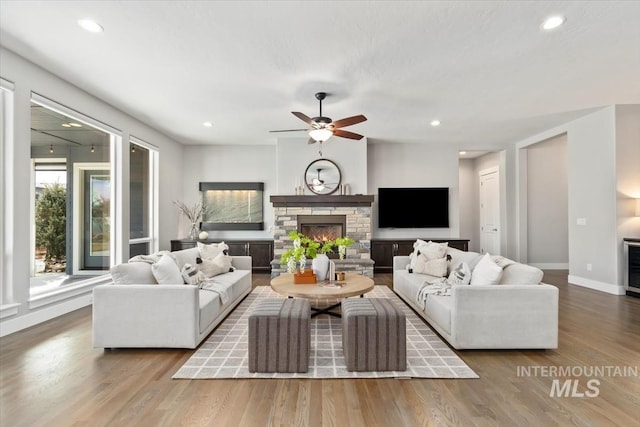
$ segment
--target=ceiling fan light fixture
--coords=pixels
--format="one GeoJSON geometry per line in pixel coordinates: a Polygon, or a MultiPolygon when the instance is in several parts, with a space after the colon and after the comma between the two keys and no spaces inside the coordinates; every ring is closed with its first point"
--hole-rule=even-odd
{"type": "Polygon", "coordinates": [[[332,135],[333,137],[333,133],[330,129],[324,128],[321,128],[317,129],[313,129],[309,131],[309,136],[317,142],[322,142],[327,141],[332,135]]]}

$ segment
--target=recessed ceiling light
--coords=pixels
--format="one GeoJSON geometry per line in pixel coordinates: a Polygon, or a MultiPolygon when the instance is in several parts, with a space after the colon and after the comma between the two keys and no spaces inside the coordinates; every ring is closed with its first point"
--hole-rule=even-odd
{"type": "Polygon", "coordinates": [[[103,32],[104,28],[96,22],[90,19],[81,19],[79,20],[78,21],[78,25],[88,32],[97,33],[103,32]]]}
{"type": "Polygon", "coordinates": [[[440,120],[439,120],[435,119],[437,120],[432,120],[430,124],[431,124],[431,126],[435,127],[440,125],[441,124],[440,120]]]}
{"type": "Polygon", "coordinates": [[[465,151],[459,151],[459,154],[461,155],[465,155],[468,153],[465,151]]]}
{"type": "Polygon", "coordinates": [[[68,123],[62,123],[61,126],[66,128],[70,128],[72,126],[68,123]]]}
{"type": "Polygon", "coordinates": [[[213,127],[213,126],[212,122],[207,121],[203,123],[203,126],[208,127],[213,127]]]}
{"type": "Polygon", "coordinates": [[[78,123],[72,122],[71,122],[68,124],[72,127],[78,127],[76,128],[82,127],[82,125],[78,123]]]}
{"type": "Polygon", "coordinates": [[[562,25],[566,20],[565,16],[560,15],[556,15],[550,17],[545,20],[541,26],[542,30],[551,30],[556,28],[562,25]]]}

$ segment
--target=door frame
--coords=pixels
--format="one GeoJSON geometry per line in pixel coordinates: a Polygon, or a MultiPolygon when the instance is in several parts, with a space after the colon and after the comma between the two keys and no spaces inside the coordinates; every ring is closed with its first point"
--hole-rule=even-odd
{"type": "MultiPolygon", "coordinates": [[[[73,207],[72,211],[73,219],[73,275],[98,275],[103,274],[107,271],[101,270],[84,270],[80,268],[80,261],[83,255],[81,249],[83,246],[83,231],[82,229],[84,224],[83,211],[84,191],[79,191],[82,189],[83,181],[84,171],[89,170],[107,170],[111,180],[111,166],[109,162],[83,162],[83,163],[73,163],[73,207]]],[[[110,237],[110,259],[113,260],[113,239],[110,237]]],[[[111,194],[113,198],[113,181],[111,184],[111,194]]],[[[112,228],[111,233],[115,232],[112,228]]],[[[113,199],[110,203],[113,205],[113,199]]],[[[110,213],[113,214],[113,208],[110,213]]],[[[109,265],[113,265],[111,261],[109,265]]]]}

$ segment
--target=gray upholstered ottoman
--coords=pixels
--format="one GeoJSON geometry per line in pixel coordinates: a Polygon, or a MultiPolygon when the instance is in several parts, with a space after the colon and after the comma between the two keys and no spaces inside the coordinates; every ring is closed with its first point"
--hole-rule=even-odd
{"type": "Polygon", "coordinates": [[[307,372],[309,364],[310,344],[310,302],[305,299],[267,299],[259,302],[249,317],[249,327],[248,350],[249,362],[248,367],[250,372],[278,372],[282,373],[307,372]]]}
{"type": "Polygon", "coordinates": [[[406,371],[406,315],[391,300],[384,298],[347,298],[342,303],[342,337],[343,349],[347,371],[406,371]]]}

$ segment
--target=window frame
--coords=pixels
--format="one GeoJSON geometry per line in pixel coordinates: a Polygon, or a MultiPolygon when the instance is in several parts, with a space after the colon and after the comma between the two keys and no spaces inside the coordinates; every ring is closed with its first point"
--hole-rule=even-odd
{"type": "Polygon", "coordinates": [[[14,91],[14,84],[0,77],[0,165],[2,165],[0,176],[0,191],[3,195],[0,201],[0,319],[16,315],[21,304],[13,302],[14,298],[13,278],[11,274],[9,249],[13,247],[13,233],[6,232],[13,229],[12,213],[8,210],[12,205],[14,192],[10,185],[13,181],[11,177],[14,166],[11,161],[14,143],[14,116],[15,112],[14,91]]]}
{"type": "MultiPolygon", "coordinates": [[[[122,261],[122,243],[122,204],[120,203],[122,195],[119,185],[122,181],[122,148],[123,134],[120,130],[35,92],[31,92],[30,102],[34,103],[70,118],[77,122],[82,123],[97,129],[110,135],[109,161],[110,165],[111,197],[110,215],[114,222],[110,236],[110,247],[109,268],[122,261]]],[[[102,274],[95,275],[63,287],[40,293],[36,296],[30,295],[29,300],[29,308],[32,309],[68,298],[71,296],[86,292],[86,289],[110,280],[109,270],[104,270],[102,274]]],[[[35,230],[32,223],[29,238],[33,241],[35,237],[35,230]]]]}
{"type": "Polygon", "coordinates": [[[149,151],[149,200],[147,201],[149,205],[147,221],[149,221],[149,234],[147,237],[130,239],[129,237],[128,244],[129,248],[132,244],[149,243],[149,253],[156,253],[159,249],[159,223],[158,219],[159,211],[159,150],[157,146],[146,142],[130,134],[129,140],[129,144],[137,145],[149,151]]]}

